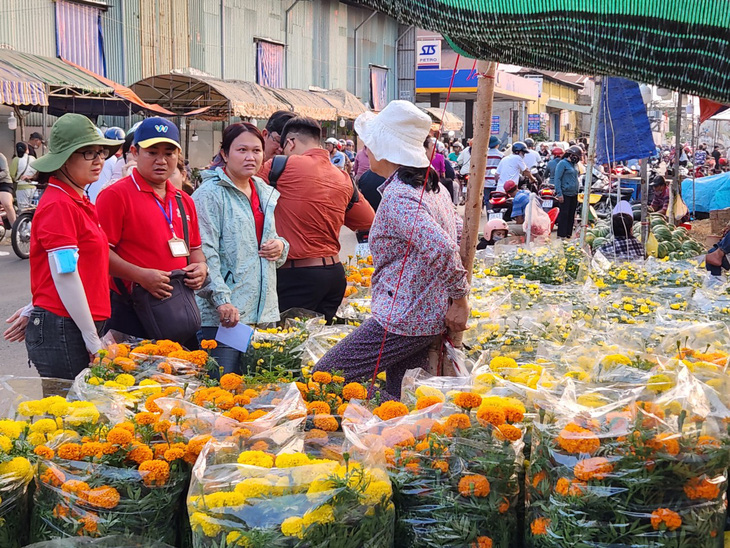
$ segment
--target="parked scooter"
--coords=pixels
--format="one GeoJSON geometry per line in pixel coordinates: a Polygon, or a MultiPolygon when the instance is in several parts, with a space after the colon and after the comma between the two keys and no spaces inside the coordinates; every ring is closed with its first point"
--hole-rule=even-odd
{"type": "Polygon", "coordinates": [[[513,202],[513,198],[503,191],[495,191],[492,192],[489,200],[490,210],[488,213],[488,220],[497,219],[501,219],[507,222],[511,221],[511,215],[513,202]]]}
{"type": "Polygon", "coordinates": [[[538,195],[541,201],[541,205],[542,209],[546,212],[550,210],[554,207],[555,199],[555,188],[553,184],[547,183],[543,183],[538,191],[538,195]]]}

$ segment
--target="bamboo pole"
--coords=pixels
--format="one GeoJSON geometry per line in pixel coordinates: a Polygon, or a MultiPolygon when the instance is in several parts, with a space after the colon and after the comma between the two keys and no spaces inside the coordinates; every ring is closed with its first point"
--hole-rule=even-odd
{"type": "Polygon", "coordinates": [[[674,171],[674,177],[671,184],[668,209],[667,213],[670,225],[676,225],[675,210],[676,197],[679,190],[679,179],[680,159],[682,151],[681,137],[682,107],[682,93],[678,91],[677,98],[676,125],[675,146],[674,171]]]}
{"type": "Polygon", "coordinates": [[[592,184],[593,172],[593,167],[595,163],[596,151],[596,137],[601,103],[602,89],[602,81],[600,75],[595,78],[594,94],[591,112],[591,116],[590,137],[583,194],[582,214],[580,236],[580,247],[583,248],[588,222],[588,217],[590,206],[590,196],[592,184]]]}

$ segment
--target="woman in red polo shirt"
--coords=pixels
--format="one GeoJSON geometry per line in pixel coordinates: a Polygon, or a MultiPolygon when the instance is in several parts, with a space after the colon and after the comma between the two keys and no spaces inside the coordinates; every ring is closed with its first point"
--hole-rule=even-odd
{"type": "Polygon", "coordinates": [[[32,309],[26,330],[25,339],[29,359],[41,376],[72,379],[89,364],[89,357],[103,348],[98,333],[110,315],[108,275],[109,251],[107,238],[98,221],[95,208],[83,190],[98,179],[105,160],[121,146],[122,142],[103,138],[87,117],[76,114],[64,114],[53,126],[50,137],[48,154],[33,162],[33,168],[48,176],[48,185],[41,199],[32,224],[30,255],[32,309]]]}

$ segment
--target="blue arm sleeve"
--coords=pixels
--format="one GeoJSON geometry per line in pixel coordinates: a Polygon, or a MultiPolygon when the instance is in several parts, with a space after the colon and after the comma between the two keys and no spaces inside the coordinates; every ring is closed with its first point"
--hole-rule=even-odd
{"type": "Polygon", "coordinates": [[[53,251],[49,255],[55,262],[57,272],[60,274],[66,274],[75,272],[77,270],[78,258],[78,248],[69,248],[53,251]]]}

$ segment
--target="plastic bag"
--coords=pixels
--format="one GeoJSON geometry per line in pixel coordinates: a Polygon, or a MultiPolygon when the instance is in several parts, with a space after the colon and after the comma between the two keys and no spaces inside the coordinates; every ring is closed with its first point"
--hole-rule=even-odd
{"type": "Polygon", "coordinates": [[[137,537],[116,535],[96,539],[85,537],[71,539],[67,538],[40,542],[28,546],[25,548],[174,548],[171,545],[158,541],[137,537]]]}
{"type": "Polygon", "coordinates": [[[260,546],[328,548],[391,548],[393,544],[394,509],[391,500],[392,488],[383,469],[370,464],[324,458],[306,445],[304,433],[294,430],[283,440],[264,432],[249,437],[240,436],[208,443],[196,463],[187,500],[195,548],[205,548],[243,546],[260,546]]]}
{"type": "Polygon", "coordinates": [[[592,546],[604,548],[655,547],[721,547],[725,518],[726,469],[730,461],[727,428],[728,411],[710,389],[694,378],[686,368],[677,374],[674,387],[657,396],[638,385],[634,390],[601,389],[602,398],[578,400],[580,394],[570,384],[559,398],[545,395],[539,421],[534,425],[531,457],[527,480],[528,499],[527,518],[528,547],[592,546]]]}
{"type": "Polygon", "coordinates": [[[530,202],[525,211],[525,220],[522,226],[526,235],[531,232],[532,242],[545,241],[549,240],[552,224],[550,218],[546,212],[544,212],[537,199],[531,194],[530,202]]]}
{"type": "Polygon", "coordinates": [[[373,453],[386,461],[393,486],[397,514],[395,547],[464,546],[489,546],[507,548],[515,546],[521,534],[517,529],[518,471],[522,462],[523,432],[519,424],[525,413],[524,405],[512,398],[482,397],[470,391],[442,391],[432,385],[440,385],[447,389],[468,387],[468,379],[434,377],[415,374],[406,385],[408,406],[400,402],[386,402],[371,412],[360,406],[351,404],[346,411],[343,427],[353,455],[373,453]],[[411,395],[410,389],[419,385],[411,395]]]}

